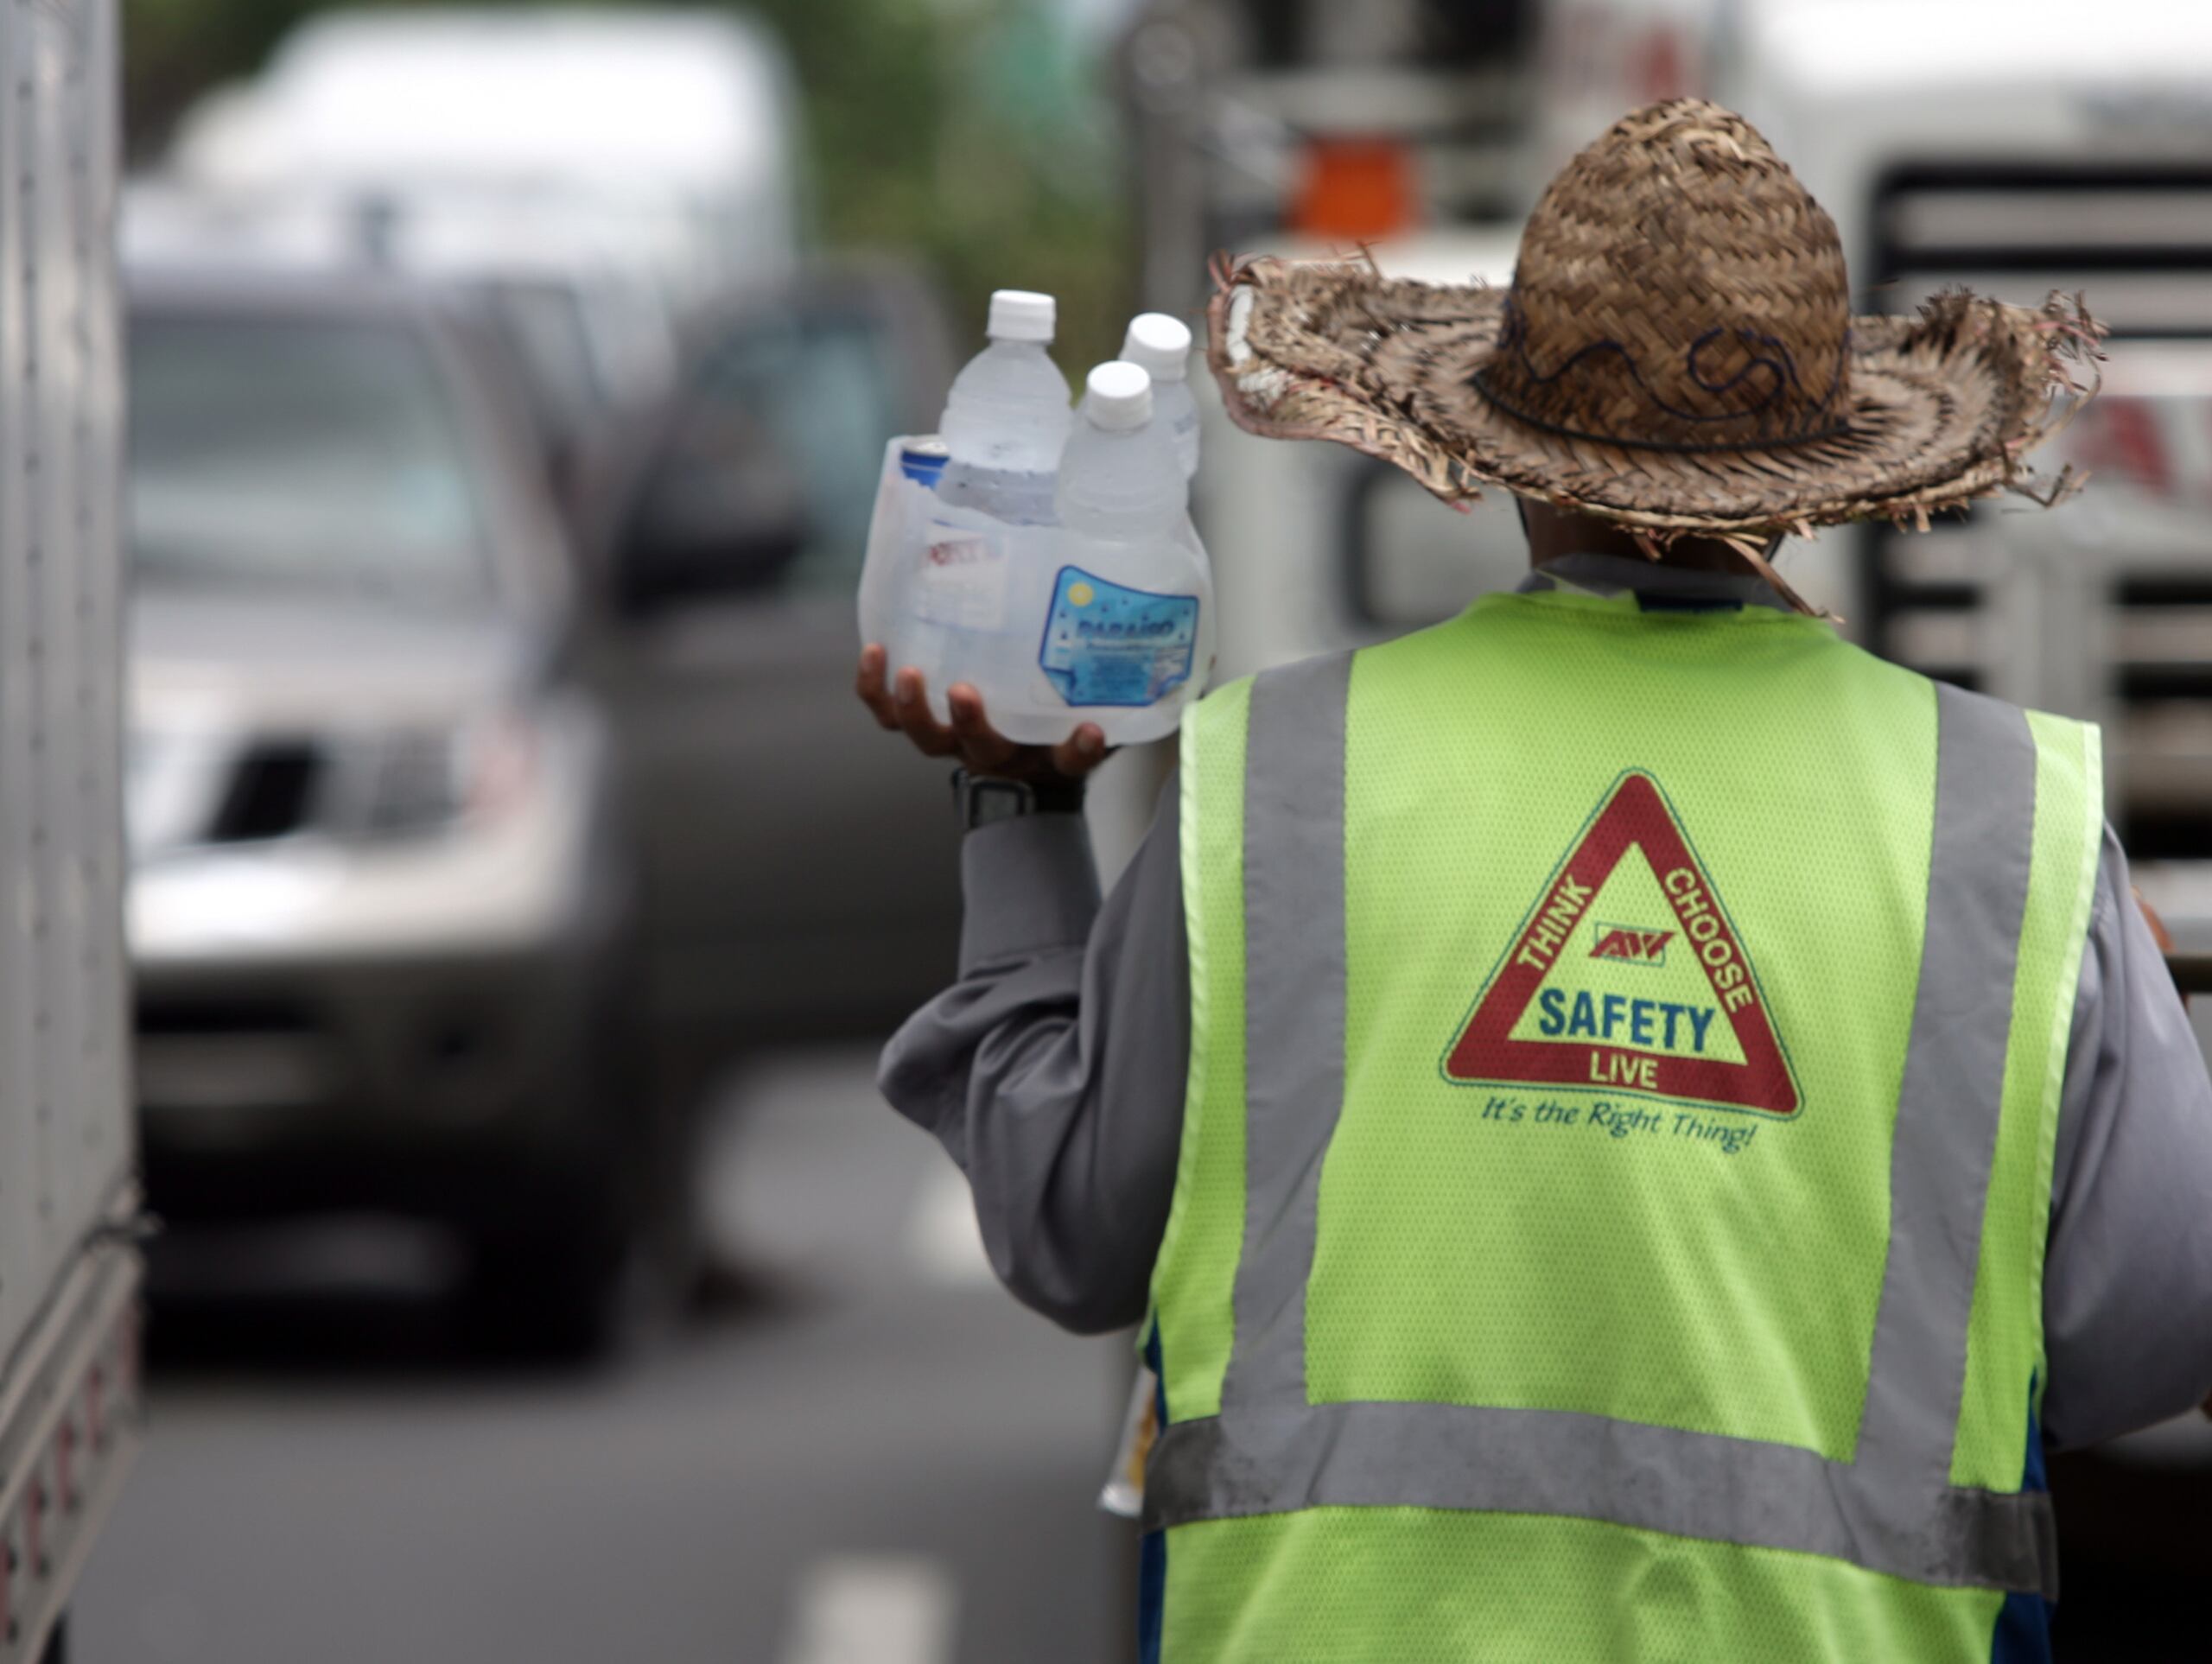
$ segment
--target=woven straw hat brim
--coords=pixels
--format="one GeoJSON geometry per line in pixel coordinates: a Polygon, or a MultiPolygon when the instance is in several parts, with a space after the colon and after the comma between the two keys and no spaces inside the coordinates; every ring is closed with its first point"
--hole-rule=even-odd
{"type": "Polygon", "coordinates": [[[2044,481],[2028,473],[2023,459],[2089,394],[2073,366],[2094,360],[2100,329],[2077,299],[2054,295],[2039,312],[1956,292],[1936,297],[1916,317],[1859,317],[1851,323],[1847,399],[1836,432],[1807,442],[1732,449],[1631,446],[1573,435],[1522,418],[1491,402],[1476,381],[1497,351],[1511,292],[1497,288],[1440,286],[1382,277],[1369,263],[1255,260],[1221,271],[1210,313],[1209,359],[1235,422],[1262,436],[1330,439],[1401,467],[1446,502],[1476,499],[1485,484],[1642,530],[1660,544],[1684,536],[1760,537],[1872,518],[1924,525],[1932,512],[2009,489],[2051,504],[2075,488],[2071,473],[2044,481]]]}

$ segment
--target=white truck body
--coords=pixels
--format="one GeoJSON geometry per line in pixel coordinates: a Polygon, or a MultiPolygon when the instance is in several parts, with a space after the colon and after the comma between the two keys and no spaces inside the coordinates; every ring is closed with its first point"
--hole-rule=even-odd
{"type": "Polygon", "coordinates": [[[0,11],[0,173],[11,186],[0,198],[0,1664],[40,1657],[137,1442],[135,1141],[128,1087],[127,971],[123,943],[122,719],[119,535],[122,346],[111,231],[119,149],[115,0],[41,0],[0,11]]]}
{"type": "Polygon", "coordinates": [[[798,146],[791,73],[778,41],[734,17],[706,12],[426,10],[324,13],[290,35],[257,81],[211,93],[181,123],[169,162],[179,179],[200,191],[247,199],[307,192],[382,201],[403,211],[417,194],[498,196],[528,207],[537,225],[586,227],[658,278],[678,304],[733,283],[787,274],[798,247],[798,146]]]}

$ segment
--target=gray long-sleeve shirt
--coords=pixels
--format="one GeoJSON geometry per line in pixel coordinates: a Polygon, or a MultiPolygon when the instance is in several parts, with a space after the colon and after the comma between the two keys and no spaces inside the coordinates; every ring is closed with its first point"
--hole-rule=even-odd
{"type": "MultiPolygon", "coordinates": [[[[1170,787],[1130,867],[1102,905],[1085,827],[1079,816],[1040,814],[969,834],[962,854],[966,914],[957,984],[910,1019],[884,1052],[880,1084],[893,1107],[937,1136],[971,1182],[986,1248],[997,1275],[1020,1299],[1071,1329],[1094,1333],[1139,1321],[1174,1185],[1189,1049],[1189,997],[1175,791],[1170,787]]],[[[2180,1413],[2212,1394],[2212,1084],[2178,997],[2133,896],[2124,853],[2107,831],[2079,983],[2062,1102],[2044,1293],[2047,1436],[2060,1448],[2091,1444],[2180,1413]]]]}

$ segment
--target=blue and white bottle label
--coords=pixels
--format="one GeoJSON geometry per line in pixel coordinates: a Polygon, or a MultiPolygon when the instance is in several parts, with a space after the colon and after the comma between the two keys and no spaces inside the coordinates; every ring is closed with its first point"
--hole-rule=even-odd
{"type": "Polygon", "coordinates": [[[1044,673],[1069,705],[1141,707],[1154,703],[1185,683],[1192,670],[1201,603],[1195,595],[1159,594],[1119,585],[1070,565],[1058,572],[1039,661],[1044,673]]]}

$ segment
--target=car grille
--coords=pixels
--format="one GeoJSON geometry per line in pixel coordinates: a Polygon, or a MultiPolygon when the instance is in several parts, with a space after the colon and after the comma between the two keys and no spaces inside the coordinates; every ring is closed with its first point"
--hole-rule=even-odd
{"type": "Polygon", "coordinates": [[[372,753],[373,761],[365,771],[374,781],[360,815],[367,832],[386,835],[402,835],[445,825],[453,819],[455,810],[451,742],[444,731],[429,729],[397,731],[382,736],[372,753]]]}
{"type": "Polygon", "coordinates": [[[2106,724],[2112,813],[2139,856],[2201,855],[2212,848],[2212,168],[2158,166],[1915,168],[1891,175],[1877,193],[1872,218],[1874,300],[1889,311],[1909,311],[1941,288],[1961,285],[2014,302],[2037,305],[2050,290],[2081,291],[2113,333],[2105,396],[2088,407],[2057,448],[2097,482],[2042,526],[2006,513],[2002,499],[1944,519],[1925,535],[1867,530],[1865,639],[1873,650],[1941,678],[2106,724]]]}
{"type": "Polygon", "coordinates": [[[198,1037],[215,1035],[276,1033],[302,1034],[313,1032],[318,1025],[312,1008],[305,1000],[278,997],[207,997],[191,1000],[142,996],[135,1003],[135,1026],[140,1035],[198,1037]]]}

